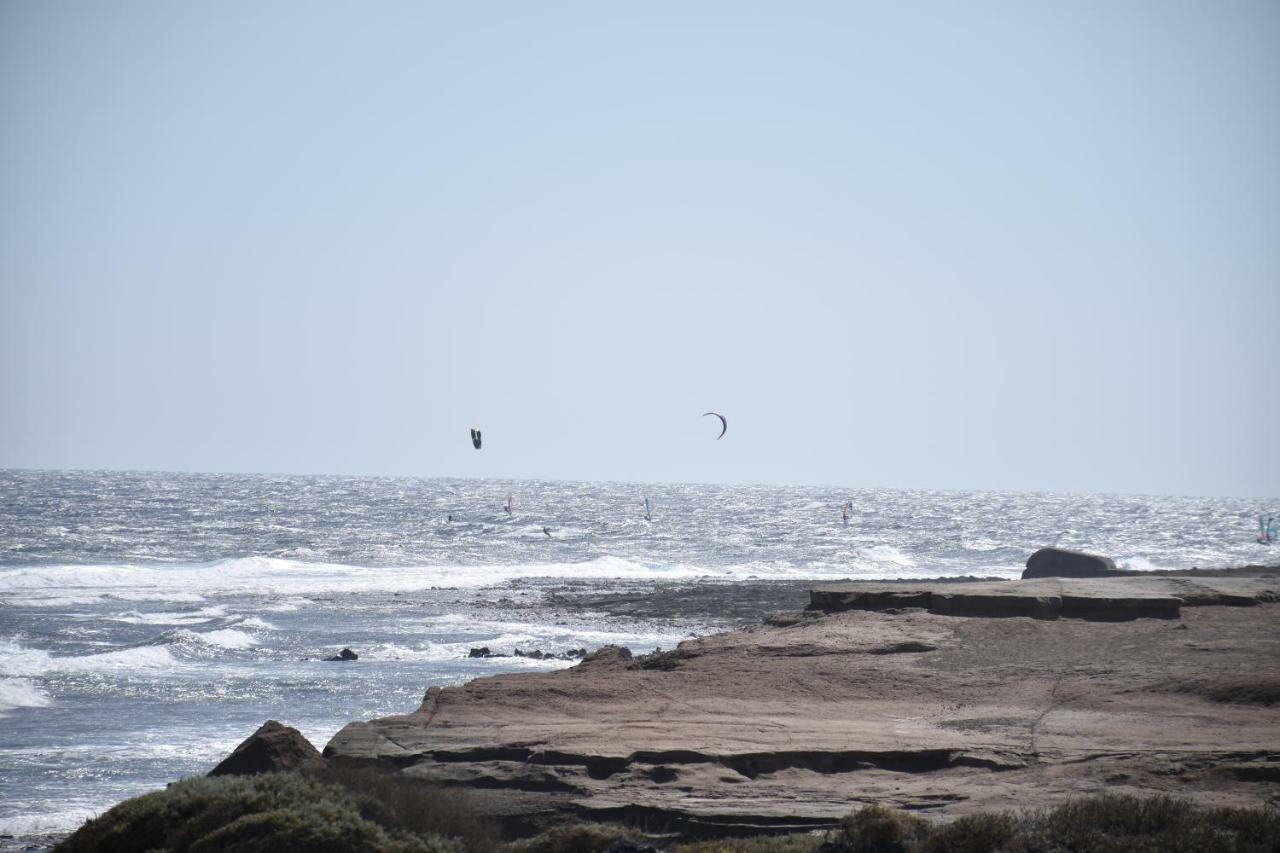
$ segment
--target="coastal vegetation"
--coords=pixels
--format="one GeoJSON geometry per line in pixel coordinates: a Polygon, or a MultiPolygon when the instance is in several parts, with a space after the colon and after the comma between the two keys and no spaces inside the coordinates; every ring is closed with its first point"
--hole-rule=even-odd
{"type": "Polygon", "coordinates": [[[684,841],[670,835],[651,836],[612,824],[566,823],[524,840],[502,840],[468,793],[366,771],[323,771],[311,774],[283,773],[244,777],[190,778],[122,803],[89,822],[55,848],[58,853],[189,851],[196,853],[262,853],[279,850],[378,853],[636,853],[655,849],[677,853],[1067,853],[1125,853],[1129,851],[1272,853],[1280,850],[1280,813],[1262,808],[1208,808],[1169,796],[1138,797],[1106,794],[1072,801],[1051,809],[971,814],[943,824],[874,804],[855,809],[834,828],[823,833],[684,841]]]}

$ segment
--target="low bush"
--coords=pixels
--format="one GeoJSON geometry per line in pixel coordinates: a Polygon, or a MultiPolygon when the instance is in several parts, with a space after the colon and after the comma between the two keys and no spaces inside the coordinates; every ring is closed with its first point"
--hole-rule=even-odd
{"type": "Polygon", "coordinates": [[[853,853],[905,853],[928,836],[931,825],[922,818],[900,811],[873,804],[864,807],[848,815],[841,821],[839,841],[843,842],[853,853]]]}
{"type": "Polygon", "coordinates": [[[487,853],[498,848],[499,840],[494,821],[483,816],[473,792],[455,787],[445,788],[433,783],[391,774],[372,768],[350,767],[332,764],[315,774],[317,778],[340,786],[360,798],[362,815],[385,827],[423,835],[438,835],[458,839],[469,853],[487,853]]]}
{"type": "Polygon", "coordinates": [[[1241,808],[1201,808],[1188,801],[1165,796],[1139,797],[1123,795],[1104,795],[1075,800],[1053,809],[1022,815],[1017,835],[1006,845],[1010,853],[1031,853],[1035,851],[1072,851],[1078,853],[1197,853],[1204,850],[1219,853],[1277,853],[1280,849],[1280,815],[1268,810],[1241,808]]]}
{"type": "Polygon", "coordinates": [[[695,842],[677,845],[672,849],[672,853],[813,853],[818,850],[823,839],[810,835],[786,835],[782,836],[761,836],[746,838],[734,838],[695,842]]]}
{"type": "Polygon", "coordinates": [[[270,774],[252,777],[195,777],[172,784],[167,789],[127,800],[84,825],[55,848],[56,853],[144,853],[148,851],[189,851],[199,853],[262,853],[284,850],[304,850],[318,853],[461,853],[461,845],[445,839],[387,828],[364,816],[361,808],[369,805],[340,787],[290,774],[270,774]]]}
{"type": "Polygon", "coordinates": [[[511,844],[509,848],[514,853],[601,853],[613,843],[629,839],[630,835],[624,828],[610,824],[578,823],[555,827],[531,839],[511,844]]]}
{"type": "Polygon", "coordinates": [[[1017,832],[1018,823],[1014,816],[1006,813],[994,812],[963,816],[947,824],[935,825],[926,839],[913,849],[913,853],[991,853],[1003,850],[1017,832]]]}
{"type": "MultiPolygon", "coordinates": [[[[56,847],[54,853],[180,853],[266,853],[273,850],[321,853],[602,853],[614,844],[635,839],[621,826],[585,823],[561,825],[531,839],[503,844],[468,793],[370,771],[330,769],[311,777],[295,774],[187,779],[156,792],[125,801],[80,828],[56,847]]],[[[965,816],[944,824],[933,824],[914,815],[876,805],[863,807],[845,817],[838,828],[825,834],[723,839],[667,845],[668,853],[1202,853],[1280,853],[1280,813],[1262,808],[1204,808],[1176,798],[1106,795],[1070,801],[1053,809],[1015,813],[992,812],[965,816]]]]}

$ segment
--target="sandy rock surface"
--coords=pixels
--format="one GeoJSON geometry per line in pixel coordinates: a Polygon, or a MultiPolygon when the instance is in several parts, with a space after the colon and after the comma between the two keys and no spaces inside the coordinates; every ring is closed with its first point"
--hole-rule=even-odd
{"type": "Polygon", "coordinates": [[[415,713],[347,725],[324,749],[330,760],[382,763],[408,775],[461,785],[511,791],[510,808],[602,816],[641,815],[690,828],[824,826],[866,801],[954,815],[981,809],[1049,805],[1080,793],[1169,791],[1211,803],[1257,804],[1280,797],[1280,603],[1280,579],[1274,574],[1234,578],[1044,579],[988,584],[840,584],[814,589],[812,611],[783,615],[766,624],[685,642],[676,650],[633,659],[605,652],[560,672],[504,675],[431,691],[415,713]],[[956,616],[963,595],[1059,602],[1056,615],[956,616]],[[1072,597],[1088,599],[1090,613],[1102,613],[1110,600],[1120,611],[1093,619],[1071,618],[1061,605],[1072,597]],[[1136,619],[1133,602],[1175,601],[1174,615],[1136,619]],[[859,592],[881,596],[873,609],[844,609],[859,592]]]}

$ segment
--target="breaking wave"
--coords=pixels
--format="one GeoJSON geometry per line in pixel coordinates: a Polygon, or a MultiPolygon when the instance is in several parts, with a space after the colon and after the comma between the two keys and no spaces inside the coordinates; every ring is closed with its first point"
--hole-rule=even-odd
{"type": "Polygon", "coordinates": [[[52,703],[52,699],[38,688],[25,678],[2,678],[0,682],[0,713],[18,708],[30,707],[35,708],[49,707],[52,703]]]}

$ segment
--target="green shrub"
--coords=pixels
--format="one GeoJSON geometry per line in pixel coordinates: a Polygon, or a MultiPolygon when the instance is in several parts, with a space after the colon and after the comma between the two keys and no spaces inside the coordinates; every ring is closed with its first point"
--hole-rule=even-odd
{"type": "Polygon", "coordinates": [[[611,843],[629,838],[629,833],[621,827],[605,824],[575,823],[555,827],[531,839],[511,845],[511,849],[520,853],[602,853],[611,843]]]}
{"type": "Polygon", "coordinates": [[[920,853],[995,853],[1004,849],[1017,832],[1018,822],[1013,816],[1005,813],[994,812],[963,816],[950,823],[933,827],[928,837],[914,849],[920,853]]]}
{"type": "Polygon", "coordinates": [[[439,835],[458,839],[469,853],[484,853],[498,848],[499,842],[494,821],[483,816],[473,792],[457,787],[446,788],[425,781],[387,773],[374,768],[351,767],[333,764],[316,774],[316,778],[339,785],[360,798],[362,816],[385,827],[423,835],[439,835]]]}
{"type": "Polygon", "coordinates": [[[128,800],[83,826],[54,849],[59,853],[144,853],[148,851],[191,851],[195,853],[254,853],[284,850],[305,850],[320,853],[460,853],[460,846],[437,836],[425,836],[386,828],[361,815],[361,801],[341,788],[291,774],[270,774],[252,777],[189,778],[165,789],[128,800]]]}
{"type": "Polygon", "coordinates": [[[922,818],[900,811],[873,804],[864,807],[846,816],[841,822],[840,839],[856,853],[906,853],[929,834],[930,824],[922,818]]]}
{"type": "Polygon", "coordinates": [[[672,848],[671,853],[816,853],[822,842],[821,838],[809,835],[793,835],[779,836],[760,836],[748,838],[735,838],[696,842],[678,845],[672,848]]]}
{"type": "Polygon", "coordinates": [[[1188,801],[1162,795],[1145,798],[1106,794],[1097,797],[1075,800],[1053,809],[1024,815],[1019,832],[1008,848],[1015,853],[1030,853],[1034,851],[1071,851],[1081,853],[1198,853],[1203,850],[1218,853],[1275,853],[1280,850],[1280,815],[1260,809],[1234,808],[1201,809],[1188,801]]]}

